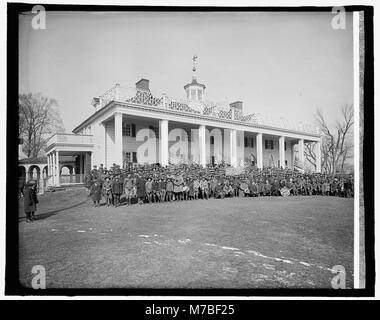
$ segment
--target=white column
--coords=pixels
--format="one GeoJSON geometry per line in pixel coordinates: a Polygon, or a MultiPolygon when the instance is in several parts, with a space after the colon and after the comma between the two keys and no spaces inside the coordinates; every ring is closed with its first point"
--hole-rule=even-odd
{"type": "Polygon", "coordinates": [[[49,174],[51,177],[51,182],[52,180],[53,173],[53,169],[52,166],[53,168],[52,161],[52,155],[53,154],[49,153],[49,162],[50,166],[49,169],[49,174]]]}
{"type": "Polygon", "coordinates": [[[59,151],[56,151],[56,186],[60,186],[60,168],[59,155],[59,151]]]}
{"type": "Polygon", "coordinates": [[[291,141],[290,146],[291,150],[290,148],[291,157],[291,169],[294,169],[294,143],[292,142],[291,141]]]}
{"type": "Polygon", "coordinates": [[[106,128],[103,122],[99,122],[99,124],[92,127],[93,133],[93,137],[94,143],[98,143],[98,148],[95,148],[96,152],[96,158],[94,155],[94,151],[92,154],[90,160],[90,170],[92,170],[93,166],[98,164],[103,163],[106,168],[107,166],[107,158],[106,137],[106,128]]]}
{"type": "Polygon", "coordinates": [[[79,174],[83,174],[84,173],[83,170],[83,166],[84,158],[82,154],[80,154],[79,157],[79,174]]]}
{"type": "Polygon", "coordinates": [[[304,169],[304,139],[299,139],[298,142],[298,158],[299,164],[298,164],[300,168],[304,169]]]}
{"type": "Polygon", "coordinates": [[[168,165],[168,120],[160,120],[159,123],[159,153],[160,157],[159,162],[162,166],[164,166],[168,165]]]}
{"type": "Polygon", "coordinates": [[[43,169],[43,165],[41,170],[41,166],[40,169],[39,185],[39,189],[38,192],[42,194],[44,194],[44,184],[43,169]]]}
{"type": "Polygon", "coordinates": [[[56,184],[56,172],[55,168],[56,164],[55,157],[55,153],[54,150],[51,154],[52,168],[52,185],[55,186],[56,184]]]}
{"type": "Polygon", "coordinates": [[[202,165],[204,168],[206,165],[206,130],[205,125],[200,125],[199,128],[199,147],[200,165],[202,165]]]}
{"type": "Polygon", "coordinates": [[[230,165],[234,167],[237,167],[237,138],[236,129],[231,129],[230,132],[230,165]]]}
{"type": "Polygon", "coordinates": [[[47,176],[48,178],[51,174],[51,169],[50,158],[50,154],[47,154],[47,160],[48,172],[47,176]]]}
{"type": "Polygon", "coordinates": [[[280,166],[281,168],[285,168],[285,138],[286,137],[283,136],[279,137],[279,154],[280,166]]]}
{"type": "Polygon", "coordinates": [[[263,168],[263,156],[262,139],[262,133],[257,133],[256,138],[256,150],[257,156],[256,154],[257,162],[257,167],[261,169],[263,168]]]}
{"type": "Polygon", "coordinates": [[[316,172],[321,172],[321,143],[322,142],[318,141],[315,146],[316,163],[316,172]]]}
{"type": "Polygon", "coordinates": [[[51,169],[51,154],[49,154],[51,153],[47,154],[48,170],[47,178],[48,184],[51,184],[52,183],[52,179],[51,174],[52,174],[51,169]]]}
{"type": "Polygon", "coordinates": [[[88,161],[88,154],[86,151],[84,154],[84,163],[83,174],[86,174],[86,169],[88,161]]]}
{"type": "Polygon", "coordinates": [[[118,165],[122,166],[123,158],[123,152],[122,131],[122,114],[120,113],[115,113],[114,119],[115,129],[115,133],[114,154],[114,162],[118,165]]]}
{"type": "Polygon", "coordinates": [[[85,155],[81,154],[79,156],[79,181],[81,184],[84,180],[83,181],[84,167],[84,156],[85,155]]]}

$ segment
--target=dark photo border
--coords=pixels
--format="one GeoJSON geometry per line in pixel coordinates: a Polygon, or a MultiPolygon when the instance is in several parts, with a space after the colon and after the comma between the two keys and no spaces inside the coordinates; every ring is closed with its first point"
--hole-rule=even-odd
{"type": "MultiPolygon", "coordinates": [[[[364,15],[365,54],[364,61],[364,117],[363,121],[364,129],[362,156],[363,160],[362,166],[363,174],[365,236],[365,288],[340,290],[327,289],[163,289],[54,289],[36,290],[22,286],[19,281],[19,239],[18,198],[18,182],[14,175],[18,170],[18,128],[19,60],[19,34],[18,17],[21,12],[30,12],[35,4],[21,3],[8,3],[7,10],[8,19],[7,26],[7,147],[6,182],[6,250],[5,295],[72,296],[165,296],[169,299],[173,296],[276,296],[338,297],[369,297],[374,296],[375,281],[374,220],[374,61],[373,34],[373,18],[374,10],[372,6],[344,6],[346,12],[363,11],[364,15]]],[[[158,6],[117,6],[87,5],[64,5],[42,4],[47,11],[155,11],[186,12],[190,11],[203,12],[317,12],[331,12],[333,7],[314,7],[310,6],[298,7],[180,7],[158,6]]]]}

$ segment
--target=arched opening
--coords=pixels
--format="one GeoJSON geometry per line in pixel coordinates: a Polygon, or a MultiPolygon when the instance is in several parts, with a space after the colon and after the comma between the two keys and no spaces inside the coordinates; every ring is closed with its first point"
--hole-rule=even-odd
{"type": "Polygon", "coordinates": [[[67,166],[63,166],[61,169],[61,175],[69,175],[71,174],[70,170],[71,171],[69,167],[67,166]]]}
{"type": "Polygon", "coordinates": [[[28,181],[34,180],[36,183],[36,189],[39,190],[40,190],[40,184],[41,170],[39,166],[37,165],[31,165],[29,168],[27,173],[28,177],[28,181]]]}
{"type": "Polygon", "coordinates": [[[48,166],[46,165],[43,169],[43,179],[47,179],[49,174],[48,170],[48,166]]]}
{"type": "Polygon", "coordinates": [[[34,180],[38,182],[40,179],[40,169],[37,165],[33,165],[29,167],[28,174],[28,180],[34,180]]]}
{"type": "Polygon", "coordinates": [[[74,171],[74,169],[72,165],[65,164],[61,166],[60,171],[60,180],[62,184],[68,183],[72,183],[74,179],[73,175],[74,171]]]}

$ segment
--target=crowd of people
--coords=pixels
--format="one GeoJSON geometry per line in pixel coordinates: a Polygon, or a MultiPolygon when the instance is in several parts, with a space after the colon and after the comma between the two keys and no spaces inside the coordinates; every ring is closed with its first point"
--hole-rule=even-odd
{"type": "Polygon", "coordinates": [[[196,164],[171,165],[163,167],[158,164],[154,165],[141,165],[124,169],[114,164],[111,168],[107,169],[102,165],[94,167],[85,178],[85,185],[93,202],[94,206],[99,206],[103,198],[107,206],[119,206],[121,197],[125,198],[126,205],[130,205],[134,203],[151,203],[203,199],[233,197],[285,196],[308,196],[313,195],[353,197],[353,176],[333,176],[321,173],[302,173],[295,170],[269,167],[261,169],[253,166],[242,168],[235,168],[225,165],[209,166],[203,167],[196,164]]]}

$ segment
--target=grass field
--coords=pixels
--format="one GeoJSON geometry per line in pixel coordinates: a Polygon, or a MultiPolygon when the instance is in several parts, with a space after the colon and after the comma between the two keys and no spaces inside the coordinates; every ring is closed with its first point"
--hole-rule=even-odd
{"type": "Polygon", "coordinates": [[[353,287],[353,199],[326,197],[287,197],[238,198],[218,200],[203,200],[172,203],[137,205],[114,208],[102,206],[97,208],[92,207],[83,188],[53,193],[48,193],[40,197],[39,209],[40,219],[30,224],[20,219],[19,231],[20,247],[20,282],[29,288],[32,277],[31,269],[35,265],[43,265],[46,270],[46,284],[48,288],[244,288],[330,288],[334,274],[331,269],[334,265],[343,265],[347,273],[347,288],[353,287]]]}

